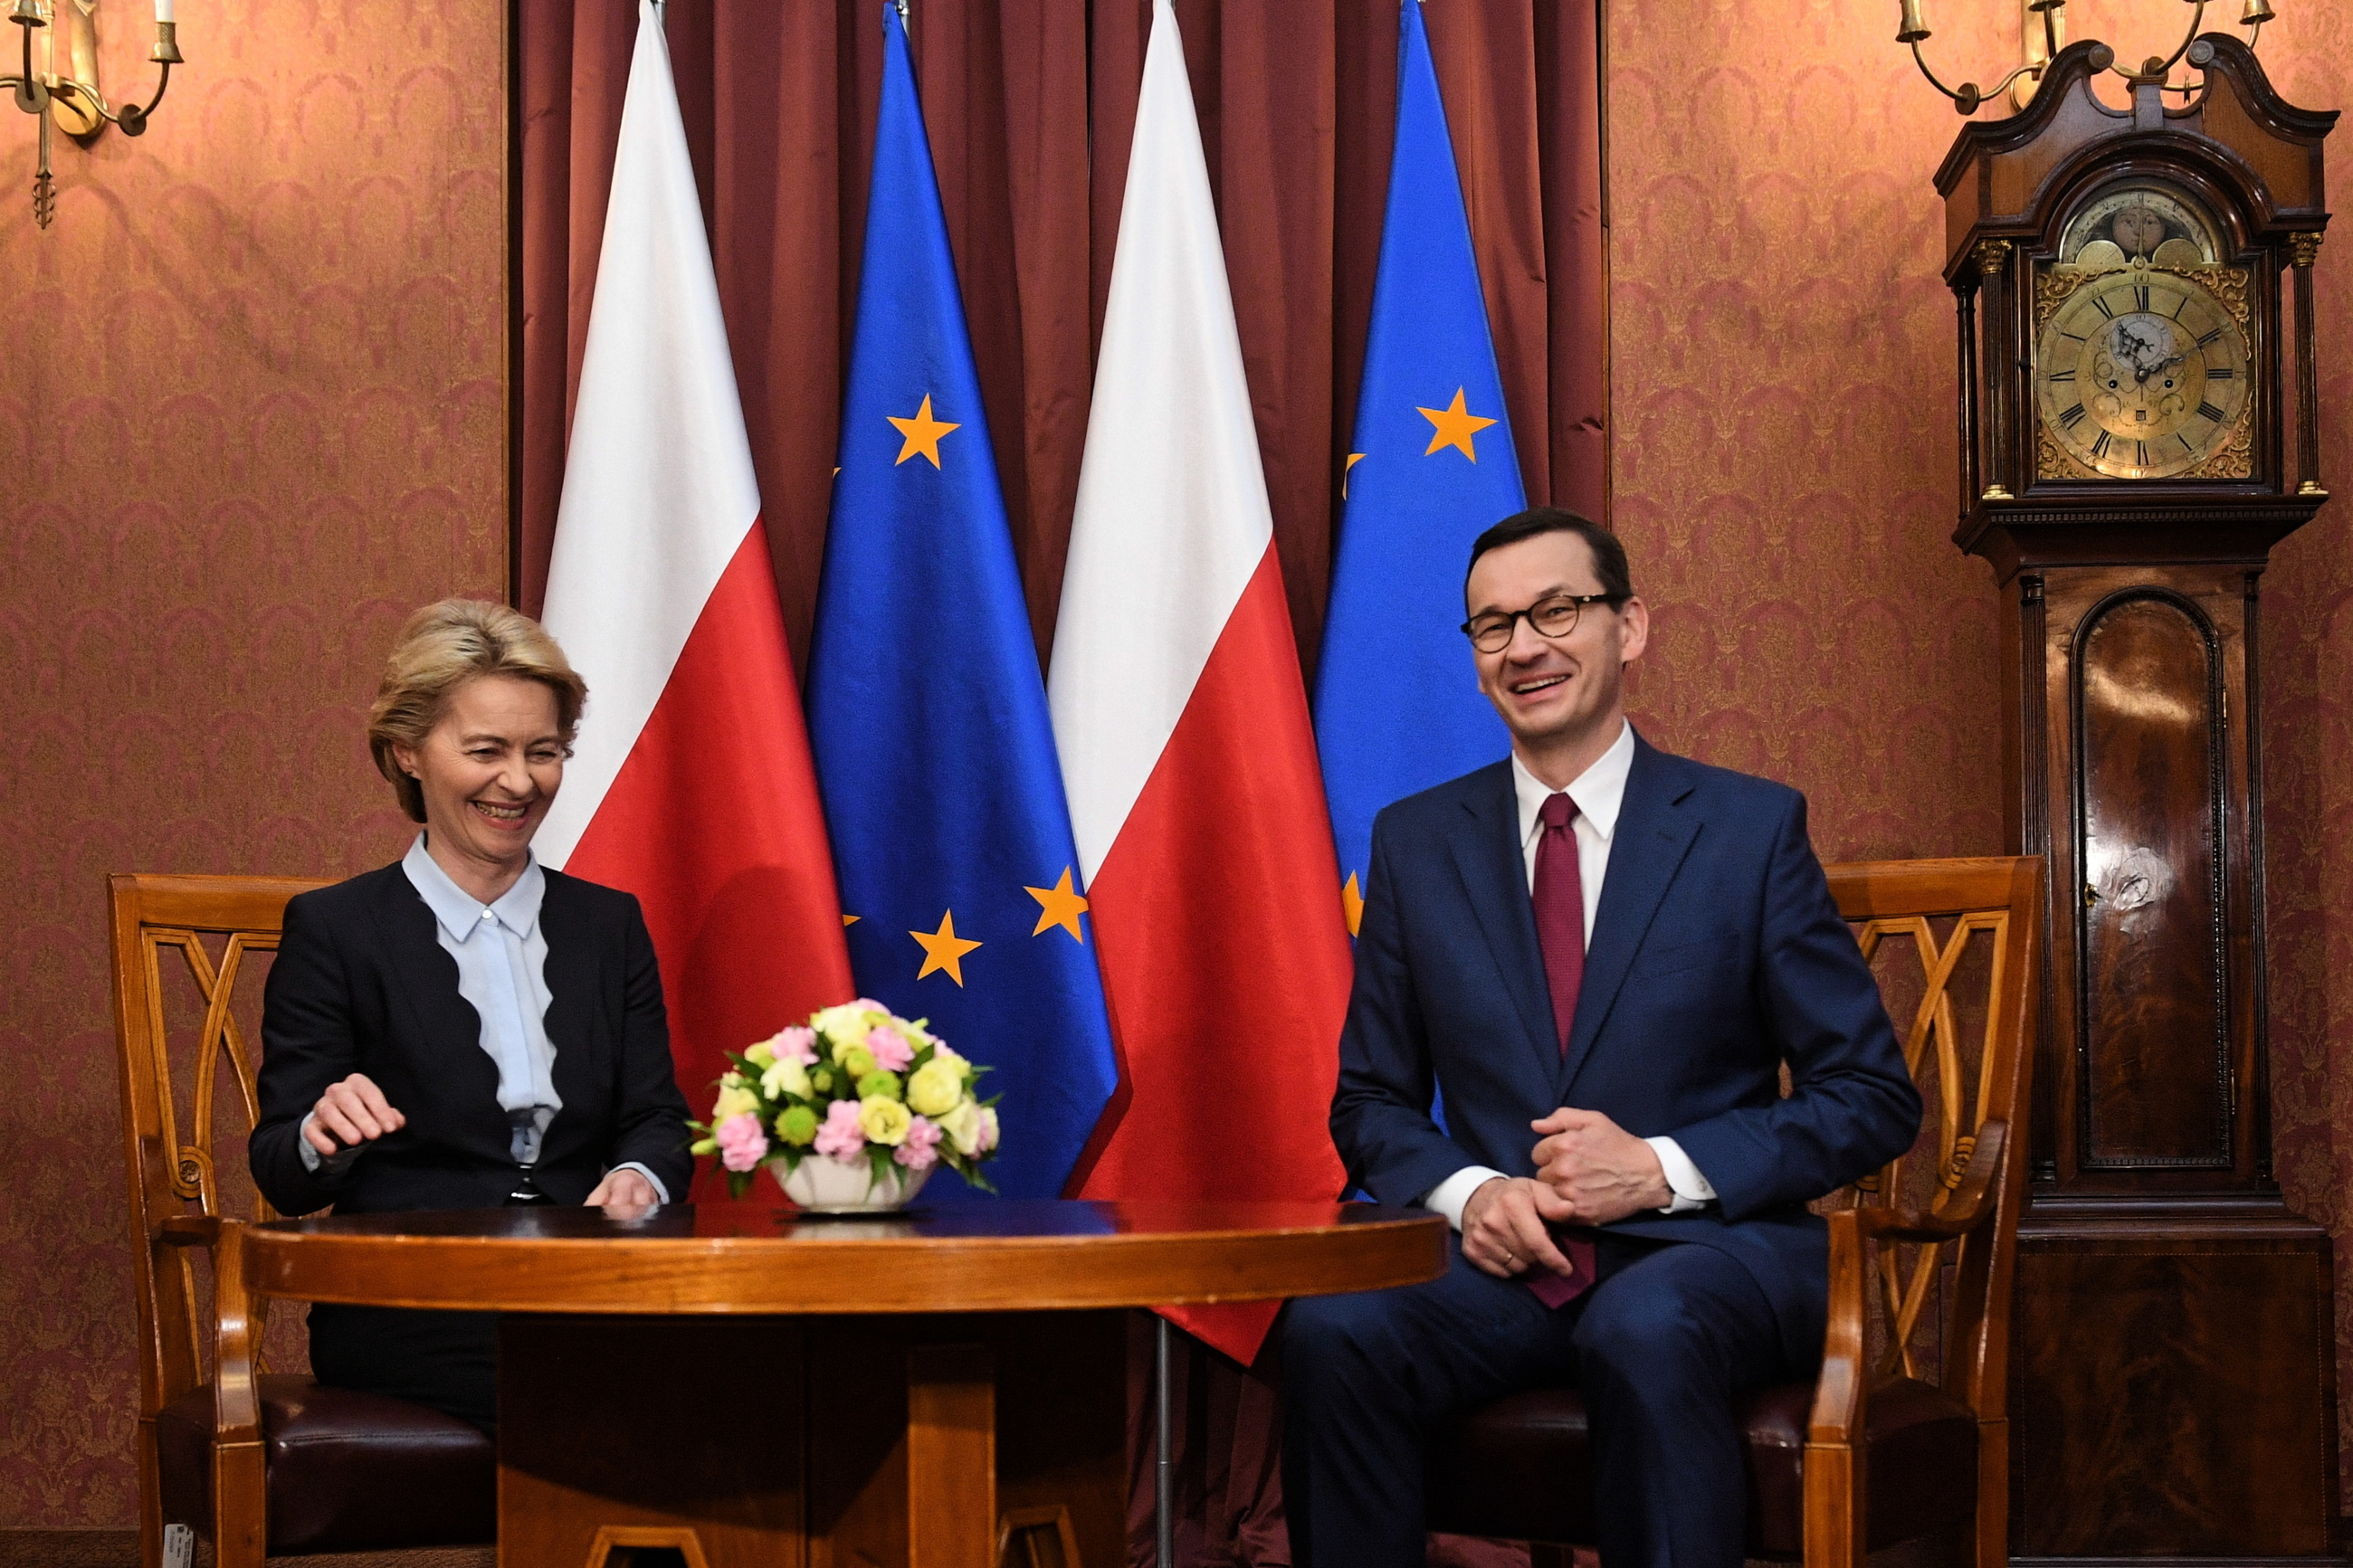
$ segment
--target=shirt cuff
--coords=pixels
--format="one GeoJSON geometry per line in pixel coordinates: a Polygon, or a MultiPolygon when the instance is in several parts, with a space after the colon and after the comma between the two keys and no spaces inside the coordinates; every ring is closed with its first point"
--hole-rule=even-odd
{"type": "Polygon", "coordinates": [[[666,1205],[671,1201],[665,1184],[649,1168],[640,1163],[632,1161],[613,1167],[607,1175],[622,1171],[635,1171],[641,1174],[653,1188],[656,1193],[659,1203],[666,1205]]]}
{"type": "Polygon", "coordinates": [[[1418,1205],[1445,1216],[1452,1229],[1459,1233],[1462,1227],[1463,1211],[1471,1195],[1488,1180],[1502,1177],[1504,1173],[1484,1166],[1472,1165],[1463,1168],[1443,1181],[1422,1196],[1418,1205]]]}
{"type": "Polygon", "coordinates": [[[314,1112],[306,1116],[298,1128],[297,1147],[305,1170],[314,1175],[333,1179],[345,1172],[364,1150],[365,1145],[353,1145],[341,1149],[332,1156],[322,1155],[307,1135],[316,1118],[314,1112]]]}
{"type": "Polygon", "coordinates": [[[1671,1202],[1657,1212],[1671,1214],[1694,1211],[1716,1199],[1718,1194],[1672,1137],[1658,1136],[1643,1140],[1658,1156],[1665,1177],[1674,1196],[1671,1202]]]}

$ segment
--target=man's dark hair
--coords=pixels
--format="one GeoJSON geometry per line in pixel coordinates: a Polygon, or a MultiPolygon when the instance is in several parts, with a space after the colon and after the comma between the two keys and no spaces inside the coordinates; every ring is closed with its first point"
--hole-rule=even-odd
{"type": "Polygon", "coordinates": [[[1557,508],[1540,505],[1513,515],[1489,527],[1474,541],[1466,570],[1465,595],[1467,604],[1468,574],[1485,552],[1534,537],[1553,532],[1571,532],[1582,538],[1589,546],[1600,590],[1617,605],[1633,597],[1628,557],[1621,542],[1613,533],[1583,516],[1557,508]]]}

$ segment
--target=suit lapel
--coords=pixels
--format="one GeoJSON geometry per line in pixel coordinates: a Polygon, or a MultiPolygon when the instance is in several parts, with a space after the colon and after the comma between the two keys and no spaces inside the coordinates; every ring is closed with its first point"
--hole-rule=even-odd
{"type": "Polygon", "coordinates": [[[557,1113],[558,1121],[574,1108],[587,1115],[594,1083],[592,1037],[597,1008],[594,945],[565,876],[549,870],[539,918],[548,948],[543,974],[551,998],[543,1024],[554,1052],[550,1080],[565,1110],[557,1113]]]}
{"type": "Polygon", "coordinates": [[[1679,805],[1693,787],[1671,759],[1638,738],[1611,847],[1588,952],[1570,1046],[1557,1068],[1560,1104],[1569,1103],[1567,1095],[1615,1002],[1660,904],[1703,824],[1679,805]]]}
{"type": "Polygon", "coordinates": [[[426,1061],[448,1089],[440,1098],[452,1119],[504,1155],[506,1142],[502,1115],[498,1109],[498,1068],[491,1056],[480,1047],[481,1019],[459,991],[457,963],[439,945],[434,916],[398,864],[387,868],[375,911],[385,934],[384,950],[417,1029],[426,1061]]]}
{"type": "Polygon", "coordinates": [[[1558,1071],[1560,1051],[1529,894],[1509,761],[1488,769],[1463,802],[1467,816],[1454,836],[1451,847],[1465,889],[1546,1082],[1558,1071]]]}

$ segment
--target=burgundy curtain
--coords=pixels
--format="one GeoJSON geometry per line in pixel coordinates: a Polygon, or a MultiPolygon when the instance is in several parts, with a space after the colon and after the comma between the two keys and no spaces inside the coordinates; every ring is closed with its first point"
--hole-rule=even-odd
{"type": "MultiPolygon", "coordinates": [[[[912,0],[913,53],[1040,657],[1050,650],[1151,9],[1150,0],[912,0]]],[[[1294,626],[1310,671],[1320,636],[1344,456],[1369,311],[1393,126],[1398,0],[1176,0],[1222,231],[1294,626]]],[[[881,65],[881,0],[670,0],[666,26],[724,306],[789,637],[800,658],[813,615],[858,268],[881,65]]],[[[1606,488],[1606,321],[1597,0],[1429,0],[1426,7],[1528,496],[1602,515],[1606,488]]],[[[543,591],[637,12],[633,0],[518,0],[522,362],[517,600],[535,614],[543,591]]],[[[1268,1384],[1196,1346],[1186,1367],[1186,1562],[1286,1563],[1272,1447],[1274,1401],[1268,1384]]]]}

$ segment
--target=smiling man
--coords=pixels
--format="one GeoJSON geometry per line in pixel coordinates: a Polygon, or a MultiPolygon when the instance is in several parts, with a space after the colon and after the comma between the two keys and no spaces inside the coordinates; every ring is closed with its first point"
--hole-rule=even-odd
{"type": "Polygon", "coordinates": [[[1448,1273],[1425,1286],[1293,1302],[1284,1320],[1286,1500],[1298,1568],[1399,1568],[1423,1561],[1422,1447],[1434,1430],[1481,1404],[1522,1388],[1576,1385],[1590,1412],[1599,1551],[1605,1568],[1736,1568],[1743,1557],[1746,1491],[1734,1403],[1745,1389],[1804,1374],[1820,1356],[1826,1308],[1826,1229],[1805,1205],[1889,1161],[1913,1143],[1922,1110],[1873,979],[1831,899],[1794,790],[1656,751],[1637,736],[1623,713],[1623,668],[1645,652],[1651,626],[1619,541],[1587,519],[1541,507],[1498,522],[1473,543],[1463,625],[1481,687],[1511,731],[1511,757],[1389,806],[1377,818],[1331,1130],[1352,1180],[1383,1202],[1444,1213],[1455,1231],[1448,1273]]]}

